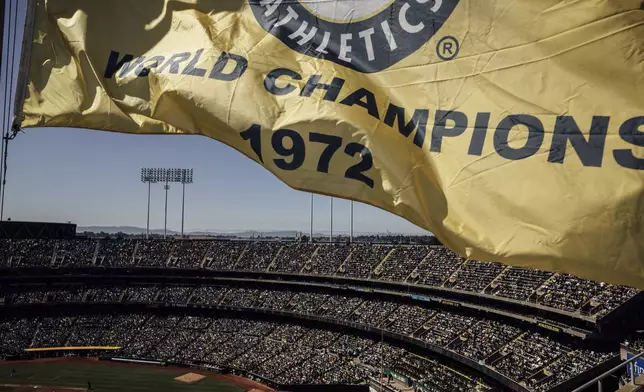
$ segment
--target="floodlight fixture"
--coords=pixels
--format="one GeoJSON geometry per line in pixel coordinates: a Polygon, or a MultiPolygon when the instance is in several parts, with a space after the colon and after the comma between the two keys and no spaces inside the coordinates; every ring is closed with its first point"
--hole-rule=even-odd
{"type": "Polygon", "coordinates": [[[161,182],[165,180],[163,173],[160,169],[146,168],[142,168],[141,171],[141,181],[145,183],[154,183],[161,182]]]}

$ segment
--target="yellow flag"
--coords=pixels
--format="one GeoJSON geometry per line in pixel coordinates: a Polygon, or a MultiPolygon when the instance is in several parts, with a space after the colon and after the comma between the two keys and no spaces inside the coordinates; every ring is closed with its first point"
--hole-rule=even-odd
{"type": "Polygon", "coordinates": [[[142,134],[200,134],[215,138],[255,160],[293,188],[357,200],[391,211],[436,234],[447,246],[468,257],[569,273],[603,281],[644,287],[644,13],[641,0],[358,0],[34,0],[29,26],[18,114],[21,127],[76,127],[142,134]]]}

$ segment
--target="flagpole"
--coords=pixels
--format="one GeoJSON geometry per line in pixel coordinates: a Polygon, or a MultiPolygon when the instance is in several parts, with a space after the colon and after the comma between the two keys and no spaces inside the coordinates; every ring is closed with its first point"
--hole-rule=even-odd
{"type": "Polygon", "coordinates": [[[5,0],[0,0],[0,69],[2,69],[3,60],[3,56],[2,55],[4,47],[3,48],[4,41],[5,19],[5,0]]]}
{"type": "MultiPolygon", "coordinates": [[[[5,109],[2,115],[2,126],[0,130],[3,139],[4,135],[4,127],[8,121],[6,117],[8,114],[8,110],[9,106],[7,100],[10,95],[10,91],[6,91],[9,87],[9,77],[8,79],[9,72],[8,61],[10,61],[9,54],[9,50],[11,31],[9,31],[9,35],[7,37],[7,45],[6,49],[7,57],[7,61],[5,61],[7,67],[7,71],[5,74],[5,82],[4,101],[5,109]]],[[[5,0],[0,0],[0,75],[3,69],[4,51],[5,50],[4,43],[5,17],[5,0]]],[[[4,156],[4,140],[0,139],[2,142],[0,148],[0,196],[4,188],[2,185],[3,175],[3,161],[1,157],[4,156]]],[[[0,216],[0,222],[2,219],[0,216]]]]}
{"type": "MultiPolygon", "coordinates": [[[[6,49],[5,68],[5,80],[4,103],[5,107],[2,116],[2,135],[1,139],[2,145],[0,148],[0,182],[1,186],[0,191],[0,222],[4,217],[4,200],[6,184],[8,143],[12,120],[11,113],[11,104],[12,100],[15,47],[17,36],[16,26],[11,22],[17,20],[14,16],[14,2],[9,0],[9,7],[7,19],[9,23],[5,26],[5,1],[3,0],[1,5],[2,11],[2,32],[1,41],[4,45],[4,31],[6,26],[8,31],[6,48],[1,47],[0,58],[6,49]]],[[[15,4],[15,10],[16,16],[18,4],[15,4]]]]}

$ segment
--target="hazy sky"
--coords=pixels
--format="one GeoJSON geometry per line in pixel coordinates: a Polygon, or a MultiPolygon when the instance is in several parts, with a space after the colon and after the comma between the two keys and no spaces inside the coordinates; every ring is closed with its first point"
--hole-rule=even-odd
{"type": "MultiPolygon", "coordinates": [[[[147,186],[140,182],[140,168],[145,167],[182,167],[195,169],[195,183],[186,188],[186,228],[219,230],[272,229],[309,230],[310,194],[292,190],[256,163],[217,141],[202,136],[145,136],[62,128],[28,129],[10,143],[4,219],[36,221],[71,221],[80,225],[128,225],[146,227],[147,186]]],[[[424,233],[421,229],[394,215],[356,202],[354,230],[361,232],[385,232],[424,233]]],[[[330,197],[315,195],[314,229],[319,232],[329,231],[330,197]]],[[[164,193],[162,184],[154,184],[152,189],[151,228],[163,228],[164,193]]],[[[168,228],[180,229],[181,209],[181,186],[173,185],[169,193],[168,228]]],[[[334,203],[334,232],[349,232],[349,201],[336,199],[334,203]]],[[[20,20],[24,15],[25,0],[10,0],[20,5],[20,20]]],[[[3,78],[1,85],[3,92],[6,84],[3,78]]]]}

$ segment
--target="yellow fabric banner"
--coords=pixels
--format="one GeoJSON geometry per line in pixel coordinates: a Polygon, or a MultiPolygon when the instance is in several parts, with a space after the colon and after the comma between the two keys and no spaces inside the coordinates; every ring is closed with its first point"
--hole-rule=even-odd
{"type": "Polygon", "coordinates": [[[76,127],[142,134],[203,134],[225,143],[259,163],[293,188],[357,200],[391,211],[432,232],[450,248],[468,257],[575,274],[592,279],[644,288],[644,13],[641,0],[188,0],[37,0],[20,122],[22,127],[76,127]]]}

